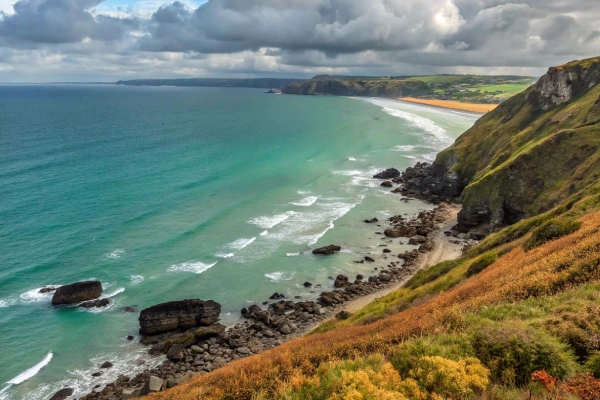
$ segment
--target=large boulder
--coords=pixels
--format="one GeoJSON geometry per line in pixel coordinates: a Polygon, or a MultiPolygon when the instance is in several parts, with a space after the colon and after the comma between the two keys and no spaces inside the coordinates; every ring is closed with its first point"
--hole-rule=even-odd
{"type": "Polygon", "coordinates": [[[315,248],[312,252],[313,254],[318,255],[330,255],[335,253],[341,251],[341,247],[336,245],[331,245],[316,249],[315,248]]]}
{"type": "Polygon", "coordinates": [[[400,177],[401,174],[400,171],[394,168],[389,168],[373,176],[373,178],[380,179],[391,179],[395,178],[400,177]]]}
{"type": "Polygon", "coordinates": [[[221,305],[211,300],[205,301],[198,299],[188,299],[179,301],[173,301],[156,305],[141,311],[139,319],[140,327],[140,334],[149,335],[153,335],[176,330],[184,330],[199,326],[208,326],[213,324],[218,321],[221,311],[221,305]]]}
{"type": "Polygon", "coordinates": [[[50,399],[51,400],[64,400],[69,397],[73,395],[75,389],[71,388],[63,388],[54,394],[50,399]]]}
{"type": "Polygon", "coordinates": [[[99,281],[85,281],[83,282],[77,282],[59,287],[55,292],[52,298],[52,304],[55,305],[72,304],[95,299],[101,296],[103,290],[102,285],[99,281]]]}

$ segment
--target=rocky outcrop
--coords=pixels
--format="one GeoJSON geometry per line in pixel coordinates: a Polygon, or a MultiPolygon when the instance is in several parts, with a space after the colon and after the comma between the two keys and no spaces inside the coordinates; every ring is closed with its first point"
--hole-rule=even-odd
{"type": "Polygon", "coordinates": [[[52,300],[52,305],[59,305],[72,304],[95,299],[101,296],[103,290],[102,285],[99,281],[85,281],[83,282],[77,282],[59,287],[54,293],[52,300]]]}
{"type": "Polygon", "coordinates": [[[337,288],[341,288],[346,286],[349,284],[349,280],[347,276],[341,274],[337,276],[335,281],[334,282],[334,287],[337,288]]]}
{"type": "Polygon", "coordinates": [[[378,173],[373,176],[373,178],[378,179],[386,179],[386,180],[394,178],[400,177],[401,174],[400,171],[394,168],[389,168],[385,170],[378,173]]]}
{"type": "Polygon", "coordinates": [[[75,389],[71,388],[63,388],[54,394],[49,400],[64,400],[73,395],[75,389]]]}
{"type": "Polygon", "coordinates": [[[331,245],[320,248],[312,250],[312,254],[319,255],[331,255],[337,252],[341,251],[341,247],[336,245],[331,245]]]}
{"type": "Polygon", "coordinates": [[[379,81],[355,79],[334,79],[330,77],[315,77],[315,78],[300,82],[295,82],[283,88],[282,92],[285,94],[308,95],[360,96],[396,98],[406,96],[419,96],[428,95],[432,92],[430,88],[426,83],[415,80],[379,80],[379,81]]]}
{"type": "Polygon", "coordinates": [[[205,301],[198,299],[189,299],[180,301],[173,301],[156,305],[141,311],[139,319],[140,327],[140,334],[147,335],[153,335],[176,330],[182,330],[189,329],[194,327],[211,325],[218,321],[221,311],[221,305],[211,300],[205,301]]]}

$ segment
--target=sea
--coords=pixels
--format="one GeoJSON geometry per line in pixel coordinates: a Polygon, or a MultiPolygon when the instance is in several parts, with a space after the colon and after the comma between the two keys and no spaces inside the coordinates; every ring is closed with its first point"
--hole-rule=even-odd
{"type": "Polygon", "coordinates": [[[163,361],[148,356],[144,347],[125,337],[137,335],[139,310],[158,303],[189,298],[212,299],[222,304],[222,323],[231,326],[240,321],[240,308],[261,303],[275,292],[304,300],[315,300],[319,290],[304,288],[305,281],[330,289],[337,274],[373,273],[373,266],[354,263],[369,252],[379,252],[373,226],[360,221],[376,217],[380,219],[399,214],[412,215],[431,206],[418,201],[404,202],[371,175],[389,166],[402,170],[420,161],[431,161],[479,118],[477,114],[423,106],[390,99],[272,95],[256,89],[220,88],[141,87],[106,85],[2,85],[0,89],[0,400],[44,400],[63,387],[75,388],[75,398],[124,374],[131,376],[163,361]],[[100,280],[111,306],[93,310],[50,306],[51,294],[39,294],[41,287],[92,279],[100,280]],[[342,253],[329,257],[313,257],[311,249],[330,244],[342,245],[342,253]],[[115,364],[98,377],[91,376],[105,360],[115,364]],[[134,307],[135,313],[123,312],[124,307],[134,307]]]}

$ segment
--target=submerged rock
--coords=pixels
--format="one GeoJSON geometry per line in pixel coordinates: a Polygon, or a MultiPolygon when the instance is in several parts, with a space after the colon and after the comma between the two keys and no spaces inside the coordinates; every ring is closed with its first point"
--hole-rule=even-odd
{"type": "Polygon", "coordinates": [[[213,300],[205,301],[198,299],[187,299],[179,301],[173,301],[156,305],[141,311],[139,319],[140,327],[140,334],[149,335],[153,335],[180,329],[187,329],[199,326],[208,326],[213,324],[218,321],[221,311],[221,305],[213,300]]]}
{"type": "Polygon", "coordinates": [[[54,394],[50,399],[51,400],[64,400],[68,397],[72,396],[74,392],[74,388],[63,388],[54,394]]]}
{"type": "Polygon", "coordinates": [[[376,223],[380,221],[376,218],[373,218],[369,220],[365,220],[362,222],[369,223],[376,223]]]}
{"type": "Polygon", "coordinates": [[[312,253],[316,255],[330,255],[335,253],[341,251],[341,247],[336,245],[330,245],[324,247],[313,250],[312,253]]]}
{"type": "Polygon", "coordinates": [[[100,308],[108,306],[110,304],[110,300],[105,298],[106,299],[100,299],[92,301],[85,302],[80,304],[79,307],[84,308],[100,308]]]}
{"type": "Polygon", "coordinates": [[[47,286],[48,287],[44,287],[39,290],[39,293],[48,293],[53,292],[57,290],[57,287],[47,286]]]}
{"type": "Polygon", "coordinates": [[[55,292],[52,299],[52,304],[55,305],[72,304],[90,300],[97,299],[102,293],[102,284],[98,281],[85,281],[83,282],[77,282],[59,287],[55,292]]]}
{"type": "Polygon", "coordinates": [[[390,179],[400,177],[401,174],[400,171],[394,168],[389,168],[373,176],[373,178],[380,179],[390,179]]]}

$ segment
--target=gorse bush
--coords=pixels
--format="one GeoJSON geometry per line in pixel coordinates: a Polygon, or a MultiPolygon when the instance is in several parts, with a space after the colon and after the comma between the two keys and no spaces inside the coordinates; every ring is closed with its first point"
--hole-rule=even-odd
{"type": "Polygon", "coordinates": [[[495,251],[489,251],[481,256],[475,261],[471,264],[467,270],[466,275],[468,277],[475,275],[479,273],[492,264],[498,259],[498,253],[495,251]]]}
{"type": "Polygon", "coordinates": [[[533,230],[531,237],[525,244],[525,249],[530,250],[547,242],[575,232],[581,227],[581,222],[564,218],[556,218],[542,224],[537,228],[533,230]]]}

